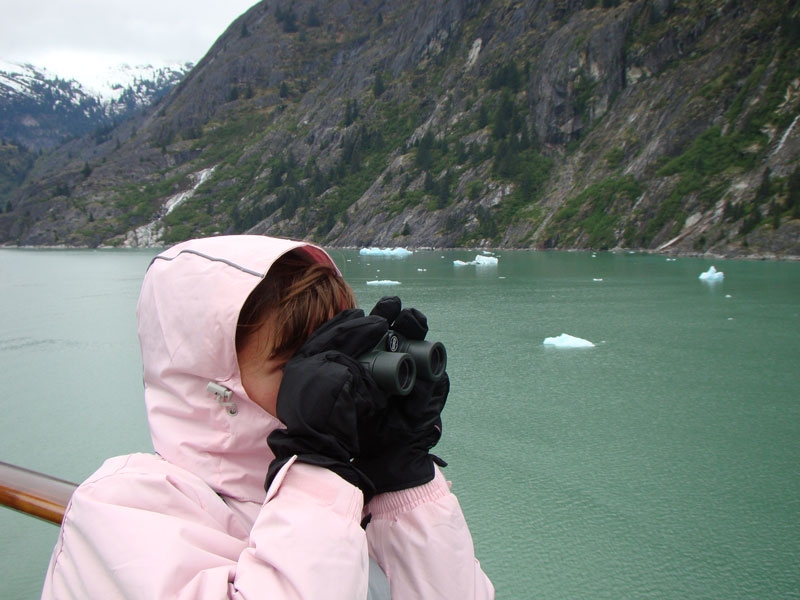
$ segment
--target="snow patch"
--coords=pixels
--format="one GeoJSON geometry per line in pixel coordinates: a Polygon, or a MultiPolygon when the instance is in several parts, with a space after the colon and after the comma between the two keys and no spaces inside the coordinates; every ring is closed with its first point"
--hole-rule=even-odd
{"type": "Polygon", "coordinates": [[[772,154],[777,154],[782,148],[786,141],[788,137],[791,133],[795,125],[800,117],[798,114],[792,122],[782,136],[780,141],[778,145],[772,154]]]}
{"type": "Polygon", "coordinates": [[[29,64],[22,64],[0,59],[0,84],[16,93],[29,95],[33,84],[38,81],[59,79],[70,83],[83,94],[96,98],[104,105],[112,105],[134,101],[140,106],[145,104],[154,87],[162,87],[184,76],[192,67],[192,63],[156,62],[144,65],[134,65],[113,62],[116,57],[109,56],[99,62],[95,55],[88,56],[81,53],[63,52],[48,58],[47,62],[49,66],[45,68],[29,64]]]}
{"type": "Polygon", "coordinates": [[[190,199],[198,188],[212,175],[216,167],[211,167],[189,175],[193,183],[190,189],[172,196],[165,201],[161,215],[153,221],[128,233],[123,246],[136,248],[157,246],[162,243],[162,238],[164,231],[163,218],[184,202],[190,199]]]}
{"type": "Polygon", "coordinates": [[[170,214],[177,207],[192,197],[197,189],[213,174],[215,167],[211,167],[192,174],[190,176],[193,181],[193,186],[188,190],[179,193],[167,199],[165,203],[166,215],[170,214]]]}
{"type": "Polygon", "coordinates": [[[482,38],[476,38],[473,43],[470,49],[465,67],[465,70],[469,70],[475,63],[480,53],[482,46],[482,38]]]}

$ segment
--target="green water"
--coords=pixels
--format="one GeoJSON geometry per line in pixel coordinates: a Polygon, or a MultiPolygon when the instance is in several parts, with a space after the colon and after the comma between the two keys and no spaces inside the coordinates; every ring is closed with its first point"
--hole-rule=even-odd
{"type": "MultiPolygon", "coordinates": [[[[470,523],[479,559],[498,589],[498,598],[721,598],[800,598],[800,300],[800,263],[691,260],[624,254],[501,252],[496,266],[453,266],[453,260],[472,261],[475,252],[424,251],[403,259],[359,256],[356,250],[334,251],[334,257],[366,308],[384,294],[397,294],[429,315],[433,337],[447,345],[452,386],[439,453],[451,463],[446,470],[470,523]],[[543,339],[563,333],[590,340],[596,347],[572,349],[543,346],[543,339]],[[724,281],[712,285],[697,278],[713,264],[726,275],[724,281]],[[400,285],[367,285],[375,281],[397,281],[400,285]]],[[[0,352],[4,389],[0,459],[79,481],[108,456],[148,448],[133,311],[141,277],[153,252],[4,250],[0,252],[0,352]]],[[[37,598],[57,528],[5,509],[0,510],[0,597],[37,598]]]]}

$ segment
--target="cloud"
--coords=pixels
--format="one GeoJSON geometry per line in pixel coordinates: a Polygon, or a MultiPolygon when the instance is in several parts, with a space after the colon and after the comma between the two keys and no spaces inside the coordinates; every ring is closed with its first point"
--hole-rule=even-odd
{"type": "Polygon", "coordinates": [[[197,62],[234,19],[255,4],[254,0],[142,0],[135,2],[116,0],[29,0],[0,0],[0,57],[17,62],[29,62],[58,72],[56,63],[71,63],[80,62],[145,64],[151,62],[197,62]]]}

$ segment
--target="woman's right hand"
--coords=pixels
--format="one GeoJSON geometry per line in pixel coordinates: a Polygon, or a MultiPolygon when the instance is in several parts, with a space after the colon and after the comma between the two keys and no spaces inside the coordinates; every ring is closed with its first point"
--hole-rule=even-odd
{"type": "Polygon", "coordinates": [[[369,494],[373,484],[350,464],[359,452],[359,428],[376,419],[386,409],[386,395],[378,387],[357,358],[377,345],[388,329],[387,320],[377,316],[364,316],[364,312],[358,309],[350,309],[342,312],[321,326],[286,364],[278,394],[276,412],[285,428],[273,431],[267,439],[275,457],[269,468],[265,487],[269,487],[272,480],[283,465],[295,454],[298,461],[328,468],[369,494]]]}

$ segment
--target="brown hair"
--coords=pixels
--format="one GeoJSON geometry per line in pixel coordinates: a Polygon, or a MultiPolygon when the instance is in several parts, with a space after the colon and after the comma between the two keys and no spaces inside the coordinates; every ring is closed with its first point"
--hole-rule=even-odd
{"type": "Polygon", "coordinates": [[[317,328],[344,309],[356,307],[356,298],[351,288],[331,264],[317,262],[304,251],[294,250],[277,259],[263,279],[248,297],[240,311],[236,335],[236,347],[238,352],[250,336],[262,327],[271,326],[271,341],[268,358],[289,360],[317,328]]]}

